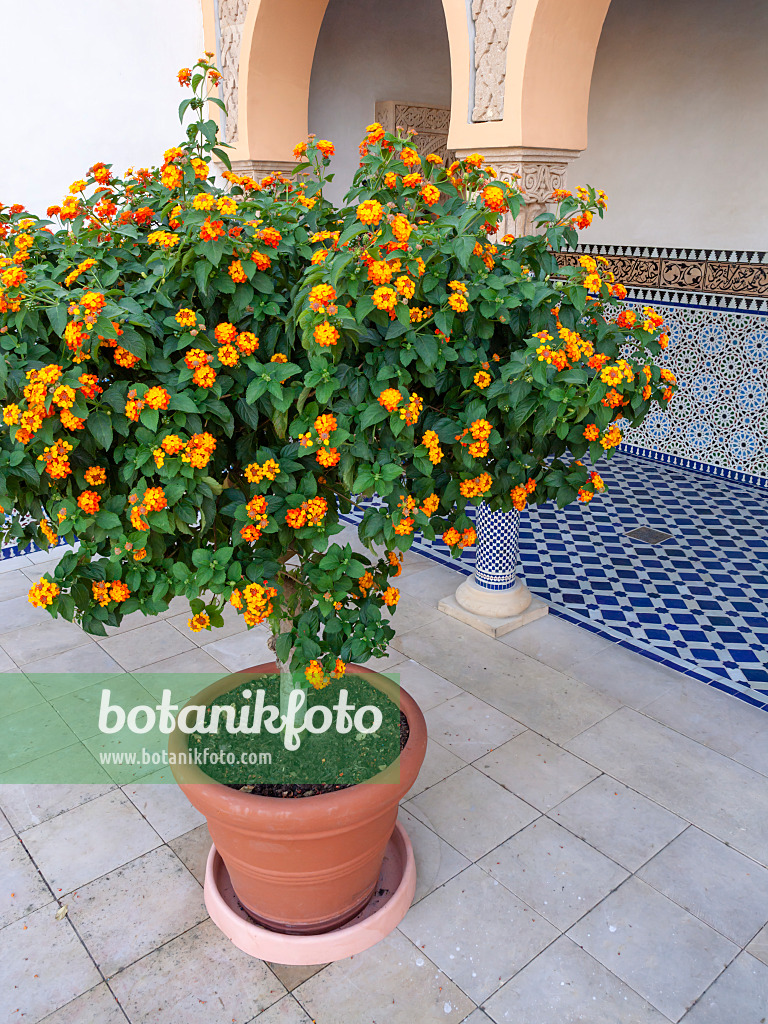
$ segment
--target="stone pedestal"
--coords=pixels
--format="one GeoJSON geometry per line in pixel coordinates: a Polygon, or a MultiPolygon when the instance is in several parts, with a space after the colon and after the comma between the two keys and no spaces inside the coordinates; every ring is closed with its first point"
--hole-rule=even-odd
{"type": "Polygon", "coordinates": [[[548,606],[541,600],[533,597],[523,582],[516,577],[516,568],[518,559],[519,513],[515,511],[505,513],[491,510],[483,503],[478,509],[476,523],[478,538],[475,573],[459,586],[455,594],[443,599],[438,606],[439,610],[492,636],[498,637],[548,613],[548,606]]]}

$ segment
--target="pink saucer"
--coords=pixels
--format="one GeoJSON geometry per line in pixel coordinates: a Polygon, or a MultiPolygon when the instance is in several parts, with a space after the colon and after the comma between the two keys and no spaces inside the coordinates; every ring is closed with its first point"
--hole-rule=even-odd
{"type": "Polygon", "coordinates": [[[315,965],[343,959],[373,946],[393,930],[404,917],[413,899],[416,881],[415,863],[411,843],[405,829],[398,822],[386,848],[375,896],[354,919],[338,929],[318,935],[300,936],[282,934],[257,925],[241,907],[232,887],[227,870],[216,848],[212,846],[207,862],[204,892],[206,906],[212,920],[239,949],[262,960],[287,965],[315,965]]]}

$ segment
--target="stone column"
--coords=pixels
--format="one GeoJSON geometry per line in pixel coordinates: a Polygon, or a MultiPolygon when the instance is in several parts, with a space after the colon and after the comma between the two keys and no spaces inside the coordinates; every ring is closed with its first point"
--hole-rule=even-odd
{"type": "MultiPolygon", "coordinates": [[[[567,169],[570,162],[581,154],[579,150],[545,149],[544,148],[516,147],[485,149],[479,150],[485,157],[488,164],[495,169],[500,180],[517,186],[522,192],[525,203],[516,219],[506,214],[499,232],[499,236],[509,233],[516,235],[529,234],[535,231],[534,218],[539,214],[553,208],[551,197],[554,190],[565,187],[567,169]]],[[[457,150],[457,158],[465,158],[472,150],[457,150]]]]}
{"type": "Polygon", "coordinates": [[[476,523],[478,538],[475,573],[460,585],[455,594],[443,599],[438,606],[441,611],[477,628],[491,636],[499,637],[528,622],[547,614],[548,608],[544,602],[533,596],[525,585],[516,575],[519,550],[519,529],[520,515],[516,510],[506,513],[492,510],[482,503],[477,510],[476,523]]]}
{"type": "Polygon", "coordinates": [[[250,176],[258,180],[266,176],[280,174],[286,177],[291,177],[296,166],[296,162],[292,161],[258,160],[247,159],[249,160],[232,160],[232,169],[235,174],[250,176]]]}

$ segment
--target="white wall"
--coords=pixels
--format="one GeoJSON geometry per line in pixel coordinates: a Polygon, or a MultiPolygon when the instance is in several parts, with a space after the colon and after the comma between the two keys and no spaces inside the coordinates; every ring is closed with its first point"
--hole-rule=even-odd
{"type": "Polygon", "coordinates": [[[73,180],[82,177],[89,166],[98,161],[111,162],[120,174],[128,167],[161,163],[163,150],[183,139],[177,113],[179,103],[188,93],[180,88],[175,75],[182,66],[190,66],[203,52],[201,0],[3,0],[0,16],[3,56],[0,65],[0,90],[4,103],[2,159],[0,163],[0,203],[20,202],[43,217],[47,206],[59,202],[73,180]]]}
{"type": "Polygon", "coordinates": [[[586,182],[605,189],[609,199],[607,215],[582,235],[584,242],[767,250],[768,244],[768,4],[765,0],[612,0],[597,53],[590,100],[588,150],[569,167],[568,187],[586,182]]]}
{"type": "Polygon", "coordinates": [[[394,100],[450,107],[450,60],[442,0],[330,0],[319,36],[312,70],[309,105],[309,131],[334,142],[336,153],[331,167],[337,178],[327,192],[329,198],[338,200],[349,185],[359,162],[358,147],[366,126],[373,121],[376,100],[394,100]]]}

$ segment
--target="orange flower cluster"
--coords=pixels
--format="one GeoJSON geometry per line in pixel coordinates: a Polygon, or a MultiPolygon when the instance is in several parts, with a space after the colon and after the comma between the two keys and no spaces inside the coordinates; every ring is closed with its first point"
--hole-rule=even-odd
{"type": "Polygon", "coordinates": [[[231,604],[239,611],[243,611],[243,618],[249,626],[257,625],[263,622],[273,611],[272,599],[278,595],[275,588],[268,586],[266,579],[262,584],[252,583],[244,587],[242,591],[238,588],[234,589],[229,599],[231,604]]]}
{"type": "Polygon", "coordinates": [[[52,479],[62,479],[72,472],[68,457],[69,453],[73,450],[73,446],[65,440],[59,440],[51,446],[45,447],[43,452],[37,460],[45,462],[44,470],[52,479]]]}
{"type": "Polygon", "coordinates": [[[462,550],[467,547],[475,544],[477,538],[476,531],[471,527],[466,528],[463,532],[459,532],[455,527],[451,527],[443,533],[442,538],[443,542],[450,547],[458,546],[462,550]]]}
{"type": "Polygon", "coordinates": [[[106,607],[112,600],[119,603],[128,599],[131,592],[127,585],[120,581],[109,582],[107,581],[94,581],[92,584],[92,593],[94,598],[101,607],[106,607]]]}
{"type": "Polygon", "coordinates": [[[440,503],[440,499],[438,495],[432,492],[421,504],[420,509],[424,514],[430,517],[437,511],[440,503]]]}
{"type": "Polygon", "coordinates": [[[461,495],[468,498],[477,497],[481,496],[486,493],[491,489],[493,482],[491,476],[487,473],[483,473],[478,476],[461,482],[459,488],[461,495]]]}
{"type": "Polygon", "coordinates": [[[373,302],[375,307],[386,312],[392,312],[397,304],[397,292],[391,286],[385,285],[376,289],[372,297],[373,302]]]}
{"type": "Polygon", "coordinates": [[[28,593],[28,600],[34,607],[43,608],[50,606],[59,594],[60,590],[57,584],[43,576],[38,582],[31,587],[28,593]]]}
{"type": "Polygon", "coordinates": [[[433,465],[437,465],[442,460],[444,453],[439,444],[439,438],[436,432],[432,430],[427,430],[422,437],[422,444],[428,449],[428,456],[433,465]]]}
{"type": "Polygon", "coordinates": [[[285,516],[285,521],[294,529],[299,529],[305,526],[320,526],[328,508],[327,501],[321,497],[316,497],[303,502],[299,507],[288,511],[285,516]]]}
{"type": "Polygon", "coordinates": [[[529,478],[525,485],[519,485],[513,488],[510,493],[514,508],[520,512],[524,510],[526,506],[528,497],[535,490],[536,484],[534,478],[529,478]]]}
{"type": "Polygon", "coordinates": [[[381,595],[382,602],[389,607],[395,607],[399,600],[400,593],[398,589],[390,586],[381,595]]]}
{"type": "Polygon", "coordinates": [[[479,419],[472,422],[469,427],[464,429],[462,434],[456,436],[456,440],[460,442],[463,446],[468,446],[468,452],[474,458],[483,458],[488,455],[489,449],[488,439],[493,428],[491,423],[484,419],[479,419]],[[464,440],[468,433],[472,440],[470,441],[464,440]]]}
{"type": "Polygon", "coordinates": [[[322,347],[330,347],[336,345],[340,337],[340,332],[327,319],[314,328],[313,336],[318,345],[322,347]]]}
{"type": "Polygon", "coordinates": [[[382,391],[378,397],[379,404],[384,407],[387,411],[392,412],[396,409],[402,400],[402,396],[399,390],[392,388],[387,388],[382,391]]]}
{"type": "Polygon", "coordinates": [[[357,219],[361,222],[367,225],[378,225],[382,218],[384,211],[383,206],[376,200],[366,200],[357,206],[357,219]]]}
{"type": "Polygon", "coordinates": [[[244,470],[244,475],[247,481],[254,483],[259,483],[265,479],[272,481],[276,478],[280,471],[279,463],[272,459],[268,459],[261,465],[255,462],[246,466],[244,470]]]}
{"type": "Polygon", "coordinates": [[[254,542],[259,539],[263,531],[268,524],[267,507],[267,501],[264,496],[258,495],[250,499],[245,508],[250,519],[254,520],[254,524],[249,524],[241,529],[241,534],[246,541],[250,542],[254,542]]]}
{"type": "Polygon", "coordinates": [[[411,393],[408,404],[399,410],[400,418],[405,421],[406,425],[411,426],[417,422],[423,408],[423,400],[415,393],[411,393]]]}
{"type": "Polygon", "coordinates": [[[101,498],[98,493],[92,490],[85,490],[79,496],[77,500],[77,505],[89,515],[94,515],[99,511],[101,498]]]}
{"type": "Polygon", "coordinates": [[[188,619],[188,628],[193,632],[199,632],[205,629],[210,629],[210,616],[205,612],[200,612],[188,619]]]}

